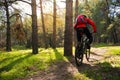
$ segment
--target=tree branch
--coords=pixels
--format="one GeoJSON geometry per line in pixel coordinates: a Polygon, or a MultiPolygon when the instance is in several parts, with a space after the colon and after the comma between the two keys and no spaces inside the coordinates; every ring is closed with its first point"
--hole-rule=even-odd
{"type": "Polygon", "coordinates": [[[12,15],[8,18],[11,18],[16,15],[22,16],[18,13],[16,13],[12,15]]]}
{"type": "Polygon", "coordinates": [[[31,5],[31,3],[23,0],[17,0],[15,1],[20,1],[28,4],[31,5]]]}

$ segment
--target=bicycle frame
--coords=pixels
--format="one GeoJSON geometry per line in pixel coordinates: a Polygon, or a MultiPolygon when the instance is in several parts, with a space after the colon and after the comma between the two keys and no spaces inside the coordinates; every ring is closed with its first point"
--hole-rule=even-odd
{"type": "Polygon", "coordinates": [[[81,44],[83,47],[83,51],[86,47],[86,44],[88,39],[87,38],[85,34],[83,34],[81,38],[81,44]]]}
{"type": "Polygon", "coordinates": [[[75,57],[76,63],[78,66],[82,64],[83,58],[85,53],[87,61],[89,61],[90,53],[90,48],[89,50],[88,48],[89,52],[87,52],[87,47],[88,39],[86,35],[84,34],[82,34],[81,41],[81,43],[77,45],[80,45],[80,48],[79,46],[77,47],[76,48],[75,57]],[[80,49],[82,53],[80,55],[80,51],[79,51],[80,49]],[[79,54],[79,56],[76,56],[77,55],[79,54]]]}

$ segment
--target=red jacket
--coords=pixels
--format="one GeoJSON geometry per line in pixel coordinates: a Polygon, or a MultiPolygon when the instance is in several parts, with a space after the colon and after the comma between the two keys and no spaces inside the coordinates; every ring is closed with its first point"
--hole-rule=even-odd
{"type": "Polygon", "coordinates": [[[74,26],[74,29],[78,28],[82,28],[86,27],[86,23],[90,24],[90,26],[91,24],[94,31],[95,33],[96,31],[96,26],[94,22],[90,19],[89,18],[85,18],[83,15],[79,15],[77,18],[77,20],[74,26]]]}

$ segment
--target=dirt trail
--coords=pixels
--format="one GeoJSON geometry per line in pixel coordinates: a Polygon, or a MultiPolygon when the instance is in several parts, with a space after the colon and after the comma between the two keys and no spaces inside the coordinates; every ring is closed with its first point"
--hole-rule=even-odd
{"type": "Polygon", "coordinates": [[[82,71],[83,70],[88,69],[89,67],[89,69],[93,68],[97,68],[98,67],[93,67],[91,66],[95,66],[94,63],[95,62],[101,60],[105,58],[106,57],[102,55],[106,52],[106,49],[94,48],[91,49],[92,53],[91,51],[92,54],[90,60],[90,62],[87,62],[85,58],[83,61],[83,65],[79,67],[77,67],[75,63],[74,58],[73,58],[69,60],[68,58],[68,62],[62,62],[64,61],[56,63],[55,64],[54,62],[52,66],[44,71],[39,71],[37,75],[32,76],[22,79],[18,79],[21,80],[70,80],[67,78],[69,78],[75,74],[82,71]]]}
{"type": "Polygon", "coordinates": [[[91,59],[90,60],[94,62],[97,61],[101,60],[107,57],[103,55],[105,54],[104,53],[108,50],[105,48],[100,49],[102,48],[92,48],[91,51],[91,58],[90,56],[91,59]]]}

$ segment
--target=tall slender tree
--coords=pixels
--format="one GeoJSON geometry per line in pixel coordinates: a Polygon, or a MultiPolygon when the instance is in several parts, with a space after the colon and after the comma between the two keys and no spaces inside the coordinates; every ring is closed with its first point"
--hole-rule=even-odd
{"type": "Polygon", "coordinates": [[[44,16],[43,11],[42,0],[40,0],[40,6],[41,14],[42,26],[43,30],[44,40],[45,48],[48,48],[47,40],[46,36],[46,32],[44,20],[44,18],[43,14],[44,16]]]}
{"type": "MultiPolygon", "coordinates": [[[[110,4],[108,3],[112,2],[108,0],[104,0],[106,1],[106,10],[107,8],[106,12],[107,20],[107,24],[108,26],[113,23],[110,17],[109,16],[110,11],[109,7],[110,9],[110,4]]],[[[114,39],[112,41],[115,43],[119,42],[118,41],[117,35],[116,31],[117,31],[114,25],[111,29],[110,35],[111,39],[114,39]]],[[[114,18],[114,14],[113,12],[113,16],[114,18]]],[[[116,6],[115,5],[115,7],[116,7],[116,6]]]]}
{"type": "Polygon", "coordinates": [[[22,0],[0,0],[0,7],[4,7],[4,8],[6,12],[6,21],[5,19],[7,28],[6,31],[6,51],[12,51],[11,46],[11,32],[10,21],[9,17],[10,18],[9,10],[9,6],[11,6],[14,2],[19,1],[24,1],[22,0]]]}
{"type": "Polygon", "coordinates": [[[52,39],[53,43],[52,41],[52,47],[55,48],[56,48],[56,0],[54,0],[53,5],[54,5],[53,12],[53,39],[52,37],[53,41],[52,39]]]}
{"type": "Polygon", "coordinates": [[[72,43],[73,39],[72,41],[73,37],[73,0],[66,0],[66,11],[65,24],[65,29],[64,42],[64,56],[72,56],[72,43]]]}
{"type": "MultiPolygon", "coordinates": [[[[76,0],[75,5],[75,13],[74,18],[74,22],[76,22],[76,18],[78,15],[78,8],[79,2],[80,1],[76,0]]],[[[74,36],[73,37],[74,41],[74,45],[78,44],[77,43],[76,32],[75,30],[74,32],[74,36]]]]}
{"type": "Polygon", "coordinates": [[[37,19],[36,6],[36,0],[32,0],[31,3],[32,1],[31,5],[32,9],[32,52],[33,54],[37,54],[38,52],[38,32],[37,23],[37,19]]]}
{"type": "Polygon", "coordinates": [[[78,16],[78,8],[79,2],[80,1],[76,0],[75,5],[75,19],[76,21],[76,17],[78,16]]]}
{"type": "Polygon", "coordinates": [[[20,0],[0,0],[0,7],[4,7],[4,8],[6,12],[6,21],[5,19],[7,28],[6,31],[6,51],[12,51],[11,46],[11,32],[10,21],[9,17],[10,18],[9,10],[9,6],[12,6],[10,5],[17,1],[22,1],[20,0]]]}
{"type": "Polygon", "coordinates": [[[9,6],[7,0],[5,0],[4,4],[6,12],[7,24],[7,31],[6,35],[7,33],[6,44],[6,51],[11,51],[11,31],[9,18],[9,7],[8,9],[9,6]]]}
{"type": "Polygon", "coordinates": [[[1,0],[0,3],[0,7],[4,7],[6,12],[6,21],[7,25],[6,23],[7,28],[6,33],[6,51],[12,51],[11,46],[11,32],[10,23],[9,16],[10,18],[9,10],[9,6],[17,0],[11,0],[13,1],[9,0],[1,0]]]}

